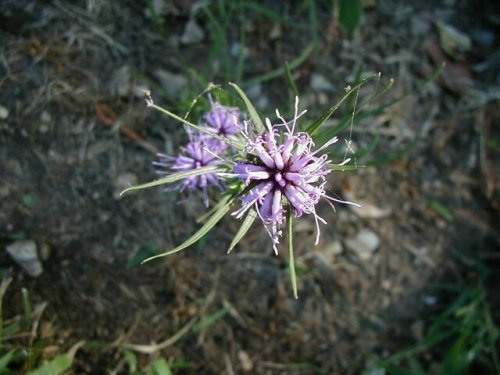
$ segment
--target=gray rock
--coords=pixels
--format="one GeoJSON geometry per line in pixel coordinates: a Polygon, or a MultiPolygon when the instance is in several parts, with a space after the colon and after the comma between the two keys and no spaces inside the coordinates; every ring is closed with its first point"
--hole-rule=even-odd
{"type": "Polygon", "coordinates": [[[367,229],[363,229],[358,232],[354,238],[347,239],[345,242],[346,246],[352,251],[356,253],[360,259],[365,260],[370,259],[374,252],[380,245],[380,240],[378,235],[374,232],[367,229]]]}
{"type": "Polygon", "coordinates": [[[1,105],[0,106],[0,119],[3,120],[8,118],[9,114],[9,110],[5,107],[1,105]]]}
{"type": "Polygon", "coordinates": [[[181,74],[174,73],[159,69],[153,73],[168,93],[174,97],[179,98],[182,90],[186,87],[188,82],[185,76],[181,74]]]}
{"type": "Polygon", "coordinates": [[[334,86],[327,80],[327,78],[322,75],[318,74],[312,74],[310,78],[310,85],[312,90],[315,91],[332,91],[334,90],[334,86]]]}
{"type": "Polygon", "coordinates": [[[201,42],[205,38],[205,34],[202,28],[197,24],[195,19],[191,18],[187,23],[180,39],[181,43],[186,45],[193,44],[201,42]]]}
{"type": "Polygon", "coordinates": [[[43,272],[42,264],[38,256],[37,251],[37,246],[35,242],[31,240],[25,240],[21,241],[17,241],[7,246],[6,249],[7,252],[20,267],[22,267],[25,272],[32,277],[36,277],[40,276],[43,272]]]}

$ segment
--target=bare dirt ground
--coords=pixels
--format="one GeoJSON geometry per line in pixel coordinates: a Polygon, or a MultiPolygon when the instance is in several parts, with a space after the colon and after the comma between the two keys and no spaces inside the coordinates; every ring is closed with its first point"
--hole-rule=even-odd
{"type": "MultiPolygon", "coordinates": [[[[442,21],[474,35],[477,30],[494,30],[488,16],[500,16],[492,1],[474,7],[466,1],[407,2],[380,0],[375,8],[365,10],[364,22],[351,38],[346,35],[330,15],[319,11],[319,48],[293,73],[304,103],[312,113],[320,113],[339,98],[358,66],[396,81],[391,97],[405,94],[424,82],[445,58],[448,63],[443,76],[413,96],[354,128],[353,145],[368,144],[378,132],[382,138],[373,155],[382,155],[419,139],[414,148],[392,161],[348,173],[337,173],[332,179],[332,189],[342,195],[351,194],[366,205],[363,213],[339,206],[335,214],[326,206],[320,208],[328,222],[319,245],[314,247],[313,223],[306,219],[296,225],[297,261],[300,272],[298,301],[290,293],[286,251],[275,257],[262,228],[256,225],[231,256],[225,251],[239,223],[228,216],[204,241],[182,253],[144,266],[126,267],[138,250],[164,251],[193,233],[202,204],[195,199],[177,205],[179,197],[154,189],[121,199],[116,195],[126,184],[151,180],[155,176],[151,164],[155,151],[175,151],[183,134],[180,126],[146,108],[140,89],[148,86],[154,94],[183,78],[185,90],[198,93],[204,89],[184,68],[207,70],[211,36],[204,16],[198,20],[205,33],[202,43],[179,44],[193,2],[164,1],[178,12],[161,16],[166,35],[161,35],[144,2],[5,1],[0,4],[0,105],[5,109],[0,120],[0,240],[3,248],[17,239],[33,240],[45,250],[42,276],[29,278],[3,250],[0,255],[2,272],[14,278],[4,299],[5,317],[21,313],[20,288],[27,287],[33,304],[48,303],[41,319],[44,338],[63,351],[82,339],[87,343],[77,352],[72,372],[76,374],[126,373],[121,349],[128,345],[160,343],[176,334],[186,325],[221,311],[224,316],[211,325],[190,330],[171,346],[140,356],[142,365],[157,357],[190,362],[190,367],[178,373],[357,374],[365,368],[371,355],[397,351],[415,336],[410,327],[441,302],[441,295],[429,305],[429,284],[443,280],[472,280],[477,276],[466,268],[467,262],[481,261],[498,268],[499,150],[488,145],[499,137],[498,60],[488,54],[494,47],[474,39],[469,50],[450,57],[442,51],[436,24],[442,21]],[[351,241],[362,230],[373,232],[381,242],[375,251],[358,253],[351,241]],[[327,78],[328,88],[310,84],[314,73],[327,78]]],[[[307,48],[309,33],[248,12],[245,24],[248,55],[243,78],[248,79],[280,67],[307,48]]],[[[268,114],[288,96],[282,77],[261,84],[268,114]]],[[[296,1],[279,4],[263,3],[307,28],[308,18],[295,12],[296,1]]],[[[224,71],[213,71],[208,79],[224,85],[224,71]]],[[[491,287],[491,300],[499,306],[498,288],[491,287]]],[[[161,103],[171,107],[180,102],[172,98],[161,103]]],[[[493,33],[493,46],[498,46],[498,34],[493,33]]]]}

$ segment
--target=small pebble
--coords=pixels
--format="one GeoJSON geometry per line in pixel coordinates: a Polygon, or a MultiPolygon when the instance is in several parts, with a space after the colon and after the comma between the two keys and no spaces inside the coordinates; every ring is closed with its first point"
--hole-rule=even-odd
{"type": "Polygon", "coordinates": [[[250,372],[253,368],[253,363],[251,360],[249,356],[246,352],[241,350],[241,351],[238,352],[238,357],[239,359],[244,372],[250,372]]]}
{"type": "Polygon", "coordinates": [[[43,272],[43,268],[37,253],[37,247],[35,242],[31,240],[25,240],[23,241],[17,241],[7,246],[6,249],[7,252],[19,266],[21,266],[26,273],[32,277],[36,277],[40,276],[43,272]]]}
{"type": "Polygon", "coordinates": [[[4,120],[8,118],[9,114],[9,112],[7,108],[1,105],[0,106],[0,120],[4,120]]]}
{"type": "Polygon", "coordinates": [[[116,179],[114,183],[115,189],[114,193],[114,197],[115,199],[119,199],[120,197],[120,193],[125,189],[129,187],[137,184],[138,180],[136,175],[132,173],[128,172],[124,172],[119,175],[116,179]]]}
{"type": "Polygon", "coordinates": [[[332,84],[327,80],[327,78],[322,75],[318,74],[312,74],[310,80],[310,85],[313,91],[332,91],[334,88],[332,84]]]}
{"type": "Polygon", "coordinates": [[[180,39],[181,43],[186,45],[199,43],[205,38],[205,34],[202,28],[198,24],[194,18],[191,18],[187,23],[185,27],[184,31],[180,39]]]}
{"type": "Polygon", "coordinates": [[[161,69],[154,72],[155,77],[157,78],[168,93],[169,94],[177,98],[179,98],[183,89],[187,86],[188,82],[185,76],[181,74],[169,72],[161,69]]]}
{"type": "Polygon", "coordinates": [[[367,229],[363,229],[358,232],[354,238],[348,239],[345,242],[347,247],[358,255],[359,259],[366,260],[370,259],[374,252],[378,247],[380,243],[380,239],[376,233],[367,229]]]}

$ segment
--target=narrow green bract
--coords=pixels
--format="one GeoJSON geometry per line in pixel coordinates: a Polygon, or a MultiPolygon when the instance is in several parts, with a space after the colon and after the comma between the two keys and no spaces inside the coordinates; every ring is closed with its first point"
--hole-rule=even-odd
{"type": "Polygon", "coordinates": [[[257,216],[257,213],[255,209],[251,209],[246,216],[240,228],[235,236],[232,241],[228,249],[227,253],[230,253],[239,242],[246,234],[255,220],[257,216]]]}
{"type": "Polygon", "coordinates": [[[263,133],[265,130],[265,128],[262,121],[255,108],[246,95],[235,83],[229,83],[237,92],[244,102],[247,109],[250,117],[256,128],[259,133],[263,133]]]}
{"type": "Polygon", "coordinates": [[[229,211],[233,204],[232,197],[226,196],[221,199],[223,203],[220,208],[216,211],[198,231],[182,244],[169,251],[156,255],[145,260],[141,263],[144,263],[157,258],[167,256],[185,249],[195,243],[208,233],[229,211]]]}
{"type": "Polygon", "coordinates": [[[131,191],[143,189],[161,185],[168,184],[181,180],[185,178],[204,174],[209,173],[214,173],[221,172],[225,170],[217,166],[205,166],[192,170],[170,174],[169,176],[143,184],[129,187],[121,192],[120,195],[121,196],[131,191]]]}
{"type": "Polygon", "coordinates": [[[289,268],[293,294],[295,299],[298,299],[297,282],[295,266],[294,254],[293,247],[293,220],[292,209],[289,205],[287,212],[287,219],[286,217],[288,236],[289,260],[289,268]]]}

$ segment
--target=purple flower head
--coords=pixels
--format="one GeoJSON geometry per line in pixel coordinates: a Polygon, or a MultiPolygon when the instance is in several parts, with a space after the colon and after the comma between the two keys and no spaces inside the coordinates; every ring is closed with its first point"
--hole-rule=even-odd
{"type": "Polygon", "coordinates": [[[242,124],[240,119],[241,115],[240,110],[237,108],[223,106],[216,102],[213,102],[211,110],[205,114],[203,118],[206,123],[206,127],[218,135],[231,138],[236,134],[240,132],[242,128],[242,124]]]}
{"type": "MultiPolygon", "coordinates": [[[[191,136],[191,139],[176,158],[163,154],[158,154],[158,160],[153,163],[158,168],[157,173],[161,175],[165,175],[174,172],[188,171],[207,166],[219,165],[223,161],[216,156],[224,151],[226,146],[218,140],[199,135],[197,136],[191,136]]],[[[198,190],[202,191],[205,205],[208,206],[208,187],[212,185],[223,189],[222,185],[219,179],[215,173],[207,173],[202,175],[187,177],[182,180],[180,187],[178,187],[181,192],[185,190],[193,191],[198,190]]]]}
{"type": "Polygon", "coordinates": [[[326,155],[317,156],[318,152],[338,141],[336,137],[332,139],[316,151],[312,150],[314,143],[311,137],[306,133],[295,133],[296,120],[306,112],[298,113],[298,101],[296,100],[294,119],[290,122],[286,122],[276,110],[278,117],[282,123],[273,126],[266,118],[267,131],[253,139],[247,134],[243,134],[247,139],[247,150],[251,161],[240,162],[235,165],[234,170],[235,175],[244,181],[246,186],[252,186],[248,192],[241,198],[242,207],[232,214],[240,219],[251,207],[255,208],[259,216],[265,225],[273,241],[273,247],[276,253],[281,232],[280,228],[284,222],[285,217],[284,202],[288,201],[296,218],[305,214],[312,214],[316,222],[317,230],[316,245],[319,240],[319,221],[326,223],[316,212],[315,205],[323,198],[339,201],[326,195],[324,187],[326,183],[326,177],[330,171],[327,166],[329,161],[326,155]],[[281,136],[280,128],[286,129],[281,136]]]}

